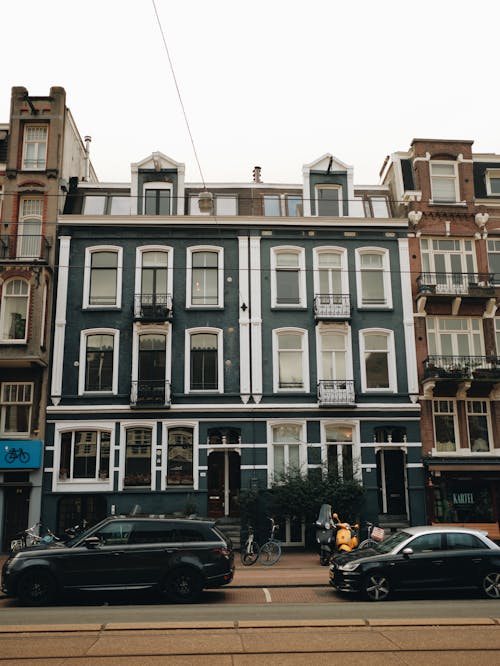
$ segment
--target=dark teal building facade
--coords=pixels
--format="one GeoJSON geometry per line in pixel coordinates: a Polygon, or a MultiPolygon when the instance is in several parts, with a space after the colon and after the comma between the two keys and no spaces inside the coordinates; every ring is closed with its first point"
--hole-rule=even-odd
{"type": "MultiPolygon", "coordinates": [[[[132,167],[131,183],[113,187],[74,182],[58,226],[58,262],[50,392],[45,450],[42,519],[60,531],[83,518],[94,521],[108,514],[135,511],[157,514],[191,513],[238,522],[242,491],[268,488],[279,475],[294,467],[309,475],[334,471],[345,478],[355,477],[366,488],[363,516],[388,528],[425,522],[423,475],[406,220],[392,217],[388,192],[381,186],[358,189],[353,184],[352,169],[329,154],[303,168],[304,181],[297,185],[267,185],[259,180],[244,185],[207,184],[210,197],[198,198],[205,188],[184,183],[184,166],[157,152],[132,167]]],[[[305,530],[296,507],[285,520],[281,538],[287,545],[303,545],[305,530]]]]}

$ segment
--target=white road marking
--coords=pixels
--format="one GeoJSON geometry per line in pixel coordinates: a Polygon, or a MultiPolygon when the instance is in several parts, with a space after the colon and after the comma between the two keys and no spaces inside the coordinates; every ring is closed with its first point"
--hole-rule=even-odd
{"type": "Polygon", "coordinates": [[[266,599],[267,604],[272,602],[271,595],[268,589],[266,588],[262,588],[266,599]]]}

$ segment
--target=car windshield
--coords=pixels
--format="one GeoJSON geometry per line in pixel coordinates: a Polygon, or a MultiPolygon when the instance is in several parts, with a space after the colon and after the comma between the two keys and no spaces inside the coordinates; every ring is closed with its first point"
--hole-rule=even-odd
{"type": "Polygon", "coordinates": [[[84,540],[88,535],[96,530],[97,525],[92,525],[94,526],[88,527],[85,531],[80,532],[75,536],[67,541],[66,541],[65,545],[68,547],[72,547],[76,545],[80,542],[84,540]]]}
{"type": "Polygon", "coordinates": [[[401,531],[393,534],[389,537],[376,545],[374,549],[379,553],[385,554],[391,552],[399,545],[406,540],[412,535],[403,531],[401,531]]]}

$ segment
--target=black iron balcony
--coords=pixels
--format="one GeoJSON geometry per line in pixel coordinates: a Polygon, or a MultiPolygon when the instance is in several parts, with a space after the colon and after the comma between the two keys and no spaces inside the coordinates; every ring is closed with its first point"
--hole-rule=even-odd
{"type": "Polygon", "coordinates": [[[424,379],[437,378],[462,381],[466,379],[483,379],[493,380],[500,377],[500,359],[495,356],[463,356],[433,355],[428,357],[424,362],[424,379]]]}
{"type": "Polygon", "coordinates": [[[148,321],[166,321],[172,319],[172,298],[170,294],[143,294],[135,294],[134,301],[134,318],[139,320],[148,321]]]}
{"type": "Polygon", "coordinates": [[[170,389],[170,384],[168,381],[156,380],[139,380],[137,381],[132,381],[130,401],[131,406],[147,406],[170,407],[171,402],[170,389]]]}
{"type": "Polygon", "coordinates": [[[418,296],[448,296],[453,297],[462,296],[479,298],[483,297],[488,298],[495,295],[493,283],[494,273],[441,273],[427,272],[422,274],[417,278],[418,296]]]}
{"type": "Polygon", "coordinates": [[[320,406],[350,405],[355,404],[354,380],[320,380],[318,383],[317,390],[318,402],[320,406]]]}
{"type": "Polygon", "coordinates": [[[29,235],[19,234],[17,235],[2,235],[0,238],[0,260],[14,260],[28,263],[29,262],[49,262],[49,254],[52,243],[52,238],[40,235],[29,235]]]}
{"type": "Polygon", "coordinates": [[[351,315],[350,294],[317,294],[314,298],[314,312],[316,320],[345,320],[350,319],[351,315]]]}

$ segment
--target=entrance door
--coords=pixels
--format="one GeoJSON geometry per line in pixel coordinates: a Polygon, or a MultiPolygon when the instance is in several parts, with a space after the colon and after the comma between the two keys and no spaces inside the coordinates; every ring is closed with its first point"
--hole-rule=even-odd
{"type": "Polygon", "coordinates": [[[5,515],[2,539],[1,550],[6,551],[9,549],[11,540],[20,532],[24,531],[28,526],[28,522],[29,506],[31,487],[27,486],[18,486],[14,487],[4,487],[4,517],[5,515]]]}
{"type": "Polygon", "coordinates": [[[239,516],[239,491],[241,483],[240,464],[240,457],[237,452],[228,450],[210,452],[208,459],[208,471],[207,475],[208,495],[208,516],[214,518],[219,518],[225,516],[229,516],[234,517],[239,516]]]}
{"type": "Polygon", "coordinates": [[[379,492],[379,513],[407,517],[406,484],[405,453],[400,450],[391,450],[382,449],[377,454],[377,476],[379,492]]]}

